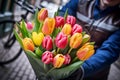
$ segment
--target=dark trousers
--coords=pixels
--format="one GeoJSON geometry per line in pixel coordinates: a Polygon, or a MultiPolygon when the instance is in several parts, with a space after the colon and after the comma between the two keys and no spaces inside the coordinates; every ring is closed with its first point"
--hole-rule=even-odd
{"type": "Polygon", "coordinates": [[[111,67],[107,67],[102,70],[89,77],[84,78],[83,80],[107,80],[110,68],[111,67]]]}

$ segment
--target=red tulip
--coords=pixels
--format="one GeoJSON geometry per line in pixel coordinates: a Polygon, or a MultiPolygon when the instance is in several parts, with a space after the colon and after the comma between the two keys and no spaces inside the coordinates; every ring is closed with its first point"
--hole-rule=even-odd
{"type": "Polygon", "coordinates": [[[68,42],[68,38],[67,37],[64,33],[60,32],[55,39],[55,43],[58,48],[63,49],[65,48],[68,42]]]}
{"type": "Polygon", "coordinates": [[[72,35],[75,33],[81,33],[82,31],[82,26],[78,25],[80,24],[75,24],[72,29],[72,35]]]}
{"type": "Polygon", "coordinates": [[[38,17],[37,17],[39,22],[43,22],[48,16],[48,12],[46,8],[42,8],[38,13],[38,17]]]}
{"type": "Polygon", "coordinates": [[[53,53],[48,51],[45,51],[42,55],[42,62],[46,63],[44,64],[49,64],[53,62],[53,53]]]}
{"type": "Polygon", "coordinates": [[[64,25],[64,18],[61,16],[56,16],[55,19],[55,25],[56,27],[60,27],[64,25]]]}
{"type": "Polygon", "coordinates": [[[64,64],[66,65],[70,63],[71,59],[71,58],[69,54],[65,54],[67,55],[64,55],[65,59],[64,64]]]}
{"type": "Polygon", "coordinates": [[[52,39],[48,34],[47,36],[45,36],[42,43],[42,47],[46,49],[47,50],[51,50],[53,46],[52,39]]]}
{"type": "Polygon", "coordinates": [[[76,18],[73,16],[68,15],[66,20],[66,24],[67,23],[71,24],[72,27],[76,22],[76,18]]]}

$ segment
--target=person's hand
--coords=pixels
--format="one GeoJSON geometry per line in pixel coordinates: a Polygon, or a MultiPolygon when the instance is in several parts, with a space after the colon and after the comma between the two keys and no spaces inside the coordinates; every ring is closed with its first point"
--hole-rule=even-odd
{"type": "Polygon", "coordinates": [[[78,69],[74,72],[68,77],[64,79],[60,79],[63,80],[80,80],[83,74],[83,72],[81,68],[78,69]]]}

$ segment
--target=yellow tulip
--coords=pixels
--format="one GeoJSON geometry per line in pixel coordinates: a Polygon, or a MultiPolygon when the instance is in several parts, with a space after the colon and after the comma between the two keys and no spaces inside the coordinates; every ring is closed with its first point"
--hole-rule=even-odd
{"type": "Polygon", "coordinates": [[[76,33],[72,35],[70,39],[70,47],[73,48],[78,48],[80,45],[82,41],[82,34],[80,33],[76,33]]]}
{"type": "Polygon", "coordinates": [[[23,46],[25,51],[29,50],[34,51],[34,45],[33,41],[29,38],[25,38],[21,41],[23,42],[23,46]]]}
{"type": "Polygon", "coordinates": [[[43,33],[41,33],[41,32],[37,34],[36,32],[32,32],[32,39],[34,43],[36,46],[40,46],[42,42],[44,37],[43,33]]]}
{"type": "Polygon", "coordinates": [[[54,69],[55,68],[60,68],[63,64],[65,60],[65,58],[62,54],[58,54],[54,57],[53,62],[54,69]]]}
{"type": "Polygon", "coordinates": [[[53,32],[55,25],[55,19],[53,18],[46,18],[43,24],[42,31],[45,35],[49,35],[53,32]]]}
{"type": "Polygon", "coordinates": [[[94,49],[94,45],[89,45],[91,44],[87,43],[85,45],[80,48],[77,52],[77,56],[79,59],[84,61],[85,60],[86,60],[94,54],[95,50],[94,49]]]}
{"type": "Polygon", "coordinates": [[[67,35],[70,35],[72,30],[71,25],[67,23],[63,26],[62,31],[63,33],[67,35]]]}

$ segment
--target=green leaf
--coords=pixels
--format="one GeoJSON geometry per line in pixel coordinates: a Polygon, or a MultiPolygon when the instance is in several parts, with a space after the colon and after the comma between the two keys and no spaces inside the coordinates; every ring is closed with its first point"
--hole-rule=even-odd
{"type": "Polygon", "coordinates": [[[33,32],[34,31],[38,32],[40,25],[40,24],[37,17],[38,17],[38,8],[35,13],[35,21],[34,19],[35,24],[34,28],[33,32]]]}
{"type": "Polygon", "coordinates": [[[58,16],[59,14],[59,7],[55,13],[54,12],[54,17],[58,16]]]}
{"type": "Polygon", "coordinates": [[[68,8],[67,8],[64,15],[64,19],[66,20],[68,13],[68,8]]]}
{"type": "Polygon", "coordinates": [[[15,30],[14,28],[13,31],[17,40],[22,48],[23,48],[22,38],[21,40],[21,38],[15,30]]]}
{"type": "Polygon", "coordinates": [[[90,45],[94,45],[96,43],[94,42],[90,42],[90,45]]]}
{"type": "Polygon", "coordinates": [[[71,75],[75,70],[79,69],[83,62],[84,61],[80,61],[76,62],[68,66],[62,68],[56,69],[52,69],[46,74],[48,77],[52,77],[53,79],[54,80],[64,79],[65,78],[71,75]]]}
{"type": "Polygon", "coordinates": [[[44,69],[44,65],[42,61],[38,58],[36,57],[38,56],[34,55],[36,54],[31,51],[26,51],[25,53],[27,56],[30,63],[31,64],[34,71],[38,79],[39,80],[48,80],[46,76],[46,73],[44,69]]]}
{"type": "Polygon", "coordinates": [[[25,37],[25,33],[22,28],[22,26],[20,26],[17,22],[16,24],[18,28],[22,34],[23,38],[25,37]]]}
{"type": "Polygon", "coordinates": [[[23,32],[24,36],[25,37],[29,37],[29,32],[27,30],[26,25],[24,20],[22,20],[22,29],[24,33],[23,32]]]}

